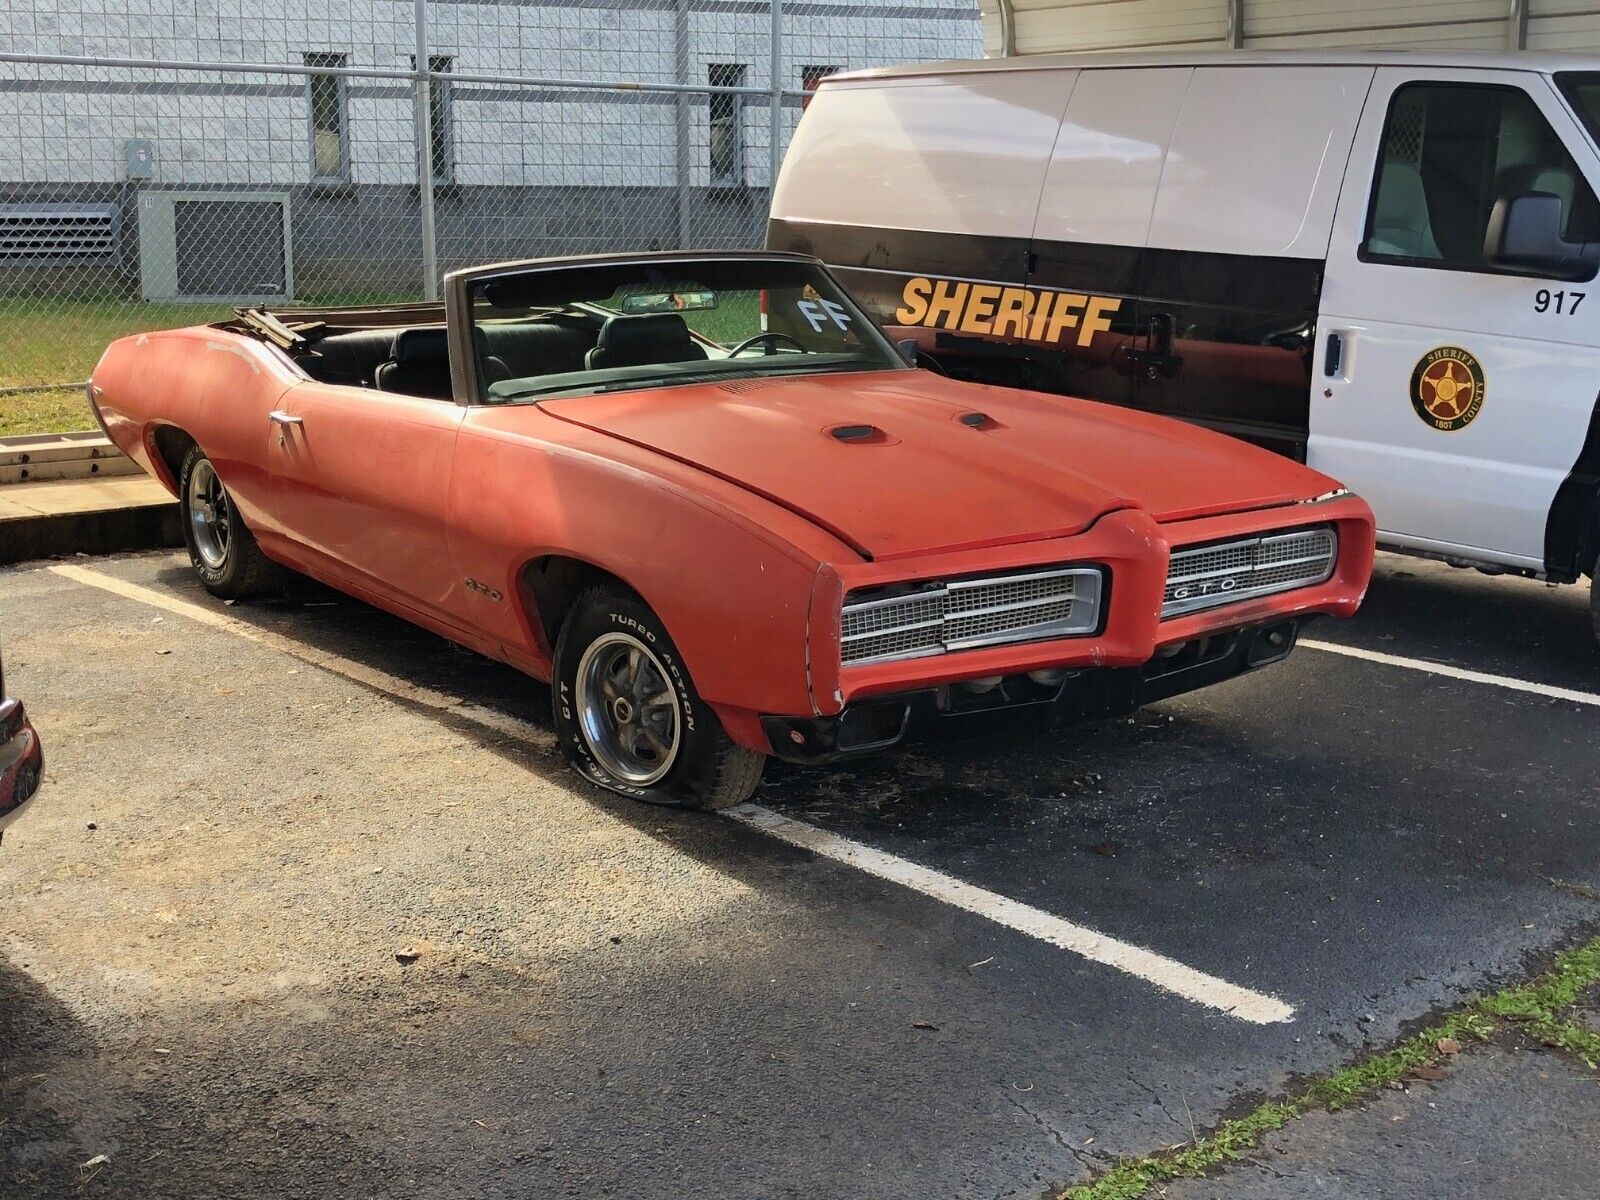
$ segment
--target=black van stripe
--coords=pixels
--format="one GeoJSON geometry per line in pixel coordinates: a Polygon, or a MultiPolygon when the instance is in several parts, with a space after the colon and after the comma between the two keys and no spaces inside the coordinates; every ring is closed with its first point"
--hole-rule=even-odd
{"type": "Polygon", "coordinates": [[[1600,548],[1600,397],[1597,397],[1584,442],[1572,467],[1557,490],[1547,517],[1545,536],[1546,574],[1559,581],[1571,581],[1595,567],[1600,548]]]}
{"type": "Polygon", "coordinates": [[[1101,400],[1170,415],[1236,434],[1303,462],[1306,449],[1318,309],[1323,278],[1322,260],[1047,241],[781,220],[771,221],[768,248],[811,252],[830,264],[877,318],[891,325],[909,278],[985,281],[1109,299],[1111,347],[1009,342],[940,325],[929,350],[942,366],[963,378],[1101,400]],[[1148,357],[1151,324],[1172,334],[1173,354],[1153,361],[1148,357]]]}
{"type": "Polygon", "coordinates": [[[1142,297],[1151,301],[1314,318],[1320,299],[1323,271],[1322,260],[1135,247],[1100,243],[1051,241],[1031,242],[1029,238],[963,234],[775,219],[769,222],[767,248],[814,254],[832,266],[884,270],[910,275],[979,279],[1005,283],[1021,282],[1106,296],[1142,297]],[[1030,250],[1034,258],[1032,273],[1027,272],[1030,250]]]}

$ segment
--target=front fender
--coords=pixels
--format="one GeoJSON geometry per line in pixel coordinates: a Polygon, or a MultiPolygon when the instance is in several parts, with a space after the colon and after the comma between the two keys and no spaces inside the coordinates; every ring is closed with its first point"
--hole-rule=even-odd
{"type": "Polygon", "coordinates": [[[574,446],[530,442],[468,427],[459,441],[449,500],[452,552],[466,577],[489,586],[475,595],[479,622],[490,637],[535,674],[549,678],[555,631],[543,631],[520,583],[526,565],[549,554],[575,558],[616,577],[641,596],[666,625],[704,699],[720,714],[734,739],[749,745],[760,739],[754,713],[815,711],[808,672],[806,630],[819,561],[767,527],[680,480],[574,446]]]}

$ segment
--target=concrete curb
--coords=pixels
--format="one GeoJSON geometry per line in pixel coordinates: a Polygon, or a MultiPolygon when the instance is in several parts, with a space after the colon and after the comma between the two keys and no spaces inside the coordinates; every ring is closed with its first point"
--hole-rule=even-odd
{"type": "Polygon", "coordinates": [[[98,555],[182,545],[183,541],[177,502],[167,506],[144,506],[89,513],[52,514],[0,524],[0,565],[78,554],[98,555]]]}
{"type": "Polygon", "coordinates": [[[80,554],[102,554],[176,546],[183,542],[178,504],[155,481],[143,476],[14,485],[0,488],[0,565],[80,554]]]}

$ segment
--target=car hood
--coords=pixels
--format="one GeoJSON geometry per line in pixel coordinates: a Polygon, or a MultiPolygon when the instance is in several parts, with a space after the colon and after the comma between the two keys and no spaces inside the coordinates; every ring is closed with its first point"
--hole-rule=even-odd
{"type": "Polygon", "coordinates": [[[873,560],[1078,534],[1114,509],[1141,508],[1162,522],[1292,503],[1330,490],[1333,481],[1275,454],[1183,423],[1081,400],[953,381],[926,371],[909,370],[737,380],[540,402],[541,411],[642,446],[724,478],[808,518],[873,560]]]}

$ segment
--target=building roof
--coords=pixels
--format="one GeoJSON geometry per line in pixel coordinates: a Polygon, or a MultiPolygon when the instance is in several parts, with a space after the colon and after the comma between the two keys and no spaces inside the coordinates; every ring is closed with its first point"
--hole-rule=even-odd
{"type": "Polygon", "coordinates": [[[1264,51],[1232,50],[1181,52],[1108,52],[1023,55],[1011,57],[937,62],[852,71],[832,76],[825,82],[949,75],[953,74],[1083,68],[1138,68],[1224,66],[1234,67],[1313,66],[1423,67],[1445,69],[1496,69],[1548,73],[1569,70],[1600,70],[1600,55],[1534,52],[1332,49],[1264,51]]]}

